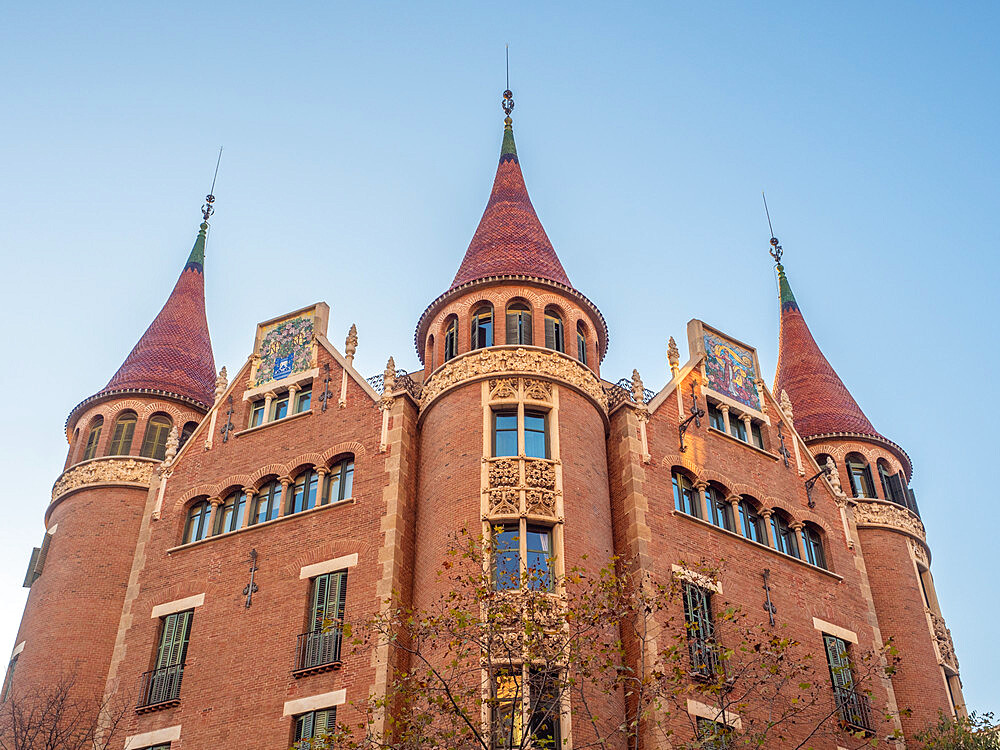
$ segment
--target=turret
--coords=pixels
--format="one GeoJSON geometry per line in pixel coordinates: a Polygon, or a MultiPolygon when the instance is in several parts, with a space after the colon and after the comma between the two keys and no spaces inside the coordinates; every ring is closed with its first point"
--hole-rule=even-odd
{"type": "Polygon", "coordinates": [[[911,708],[913,713],[901,719],[907,738],[937,719],[939,710],[946,715],[965,714],[957,658],[940,610],[929,569],[930,551],[913,492],[909,487],[913,465],[902,447],[882,435],[873,425],[818,346],[807,325],[781,262],[782,248],[772,236],[772,254],[776,261],[780,302],[780,339],[774,390],[793,409],[795,426],[823,468],[831,462],[837,473],[834,479],[850,498],[881,633],[898,647],[903,661],[891,680],[900,709],[911,708]]]}
{"type": "Polygon", "coordinates": [[[30,589],[9,672],[10,689],[25,696],[37,695],[63,679],[72,681],[70,699],[81,701],[81,717],[104,696],[109,663],[117,641],[123,601],[136,555],[141,555],[141,528],[165,459],[171,460],[213,402],[216,376],[205,311],[204,276],[205,244],[214,197],[209,194],[194,246],[166,303],[106,386],[73,408],[65,424],[69,446],[65,470],[55,483],[45,515],[46,535],[34,553],[24,582],[30,589]]]}

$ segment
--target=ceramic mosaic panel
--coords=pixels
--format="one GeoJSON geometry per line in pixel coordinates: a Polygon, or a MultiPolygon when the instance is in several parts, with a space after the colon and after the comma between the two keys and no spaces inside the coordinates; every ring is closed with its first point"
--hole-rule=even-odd
{"type": "Polygon", "coordinates": [[[259,344],[257,353],[260,358],[253,384],[254,388],[270,381],[279,381],[297,373],[312,369],[313,362],[314,311],[308,311],[292,318],[277,321],[263,327],[259,335],[259,344]]]}
{"type": "Polygon", "coordinates": [[[706,358],[705,363],[709,388],[753,409],[760,411],[760,397],[756,384],[758,373],[756,372],[754,352],[734,342],[707,330],[703,331],[703,340],[706,358]]]}

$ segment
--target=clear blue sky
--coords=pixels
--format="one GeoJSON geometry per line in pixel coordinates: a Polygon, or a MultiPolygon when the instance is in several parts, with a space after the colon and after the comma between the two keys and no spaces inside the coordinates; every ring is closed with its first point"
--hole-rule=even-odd
{"type": "Polygon", "coordinates": [[[7,363],[0,378],[6,404],[0,463],[7,501],[0,546],[0,649],[12,646],[26,591],[20,585],[31,547],[41,542],[43,511],[65,458],[64,418],[76,403],[103,387],[161,306],[191,248],[219,145],[226,145],[207,257],[208,312],[218,364],[235,371],[249,353],[256,322],[323,298],[331,305],[330,339],[339,344],[352,321],[359,327],[358,367],[378,373],[391,353],[401,367],[414,368],[413,326],[427,303],[448,286],[486,203],[500,145],[504,42],[510,42],[518,150],[535,206],[574,284],[602,308],[613,334],[603,373],[612,380],[639,369],[650,388],[666,380],[665,342],[695,316],[757,346],[768,379],[774,375],[778,306],[759,191],[765,187],[791,282],[814,335],[876,427],[908,450],[934,557],[932,569],[957,651],[970,707],[1000,709],[997,578],[996,415],[989,388],[1000,365],[993,313],[998,277],[998,7],[989,3],[582,3],[565,3],[238,3],[6,3],[0,28],[4,113],[0,136],[0,237],[6,277],[2,293],[7,363]]]}

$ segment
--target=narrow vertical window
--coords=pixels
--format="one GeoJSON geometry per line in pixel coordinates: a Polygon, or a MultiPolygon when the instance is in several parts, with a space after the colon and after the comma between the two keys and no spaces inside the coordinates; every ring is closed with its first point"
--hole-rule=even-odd
{"type": "Polygon", "coordinates": [[[709,401],[708,406],[709,423],[711,427],[722,432],[726,431],[724,415],[715,403],[709,401]]]}
{"type": "Polygon", "coordinates": [[[708,514],[708,518],[714,525],[731,531],[735,531],[735,525],[731,505],[725,498],[725,493],[714,485],[709,485],[705,490],[704,494],[706,507],[708,514]]]}
{"type": "Polygon", "coordinates": [[[471,349],[478,349],[488,347],[493,345],[493,308],[487,305],[479,308],[473,316],[471,323],[471,349]]]}
{"type": "Polygon", "coordinates": [[[237,530],[242,527],[243,523],[246,504],[246,494],[241,491],[235,491],[226,498],[218,514],[218,519],[214,534],[224,534],[237,530]]]}
{"type": "Polygon", "coordinates": [[[140,706],[155,705],[178,700],[189,641],[193,614],[193,610],[170,614],[163,618],[154,669],[144,675],[140,697],[140,706]]]}
{"type": "Polygon", "coordinates": [[[494,586],[498,590],[516,589],[520,587],[520,540],[518,524],[508,524],[495,528],[494,535],[493,565],[494,571],[494,586]]]}
{"type": "Polygon", "coordinates": [[[158,414],[151,417],[148,421],[140,453],[141,456],[163,461],[165,455],[167,439],[172,428],[172,421],[166,415],[158,414]]]}
{"type": "Polygon", "coordinates": [[[179,448],[184,446],[184,445],[190,438],[198,426],[198,422],[190,421],[185,424],[179,437],[179,448]]]}
{"type": "Polygon", "coordinates": [[[811,525],[805,525],[802,530],[803,546],[806,561],[815,566],[826,569],[826,563],[821,534],[811,525]]]}
{"type": "Polygon", "coordinates": [[[290,495],[288,513],[292,514],[313,508],[316,504],[318,483],[318,476],[315,471],[309,469],[300,474],[296,480],[290,495]]]}
{"type": "Polygon", "coordinates": [[[552,531],[548,528],[528,526],[527,530],[526,549],[527,587],[536,590],[552,590],[553,586],[552,563],[552,531]]]}
{"type": "Polygon", "coordinates": [[[13,684],[13,678],[19,654],[16,654],[10,658],[2,689],[0,693],[0,703],[4,703],[8,700],[13,684]]]}
{"type": "Polygon", "coordinates": [[[323,504],[334,503],[349,499],[353,496],[353,487],[354,465],[353,456],[342,460],[335,464],[331,469],[324,495],[323,504]]]}
{"type": "Polygon", "coordinates": [[[525,452],[526,457],[541,458],[549,458],[547,431],[547,415],[543,413],[526,412],[524,418],[525,452]]]}
{"type": "Polygon", "coordinates": [[[774,537],[775,546],[777,550],[796,558],[800,558],[800,554],[795,532],[788,524],[787,520],[779,513],[775,512],[772,516],[771,520],[774,537]]]}
{"type": "Polygon", "coordinates": [[[295,413],[299,413],[307,411],[311,408],[311,400],[312,392],[310,388],[297,394],[296,399],[295,413]]]}
{"type": "Polygon", "coordinates": [[[693,584],[684,583],[684,595],[685,620],[692,671],[696,675],[704,677],[712,677],[719,666],[714,641],[714,627],[711,608],[711,594],[706,590],[693,584]]]}
{"type": "Polygon", "coordinates": [[[875,497],[871,474],[869,466],[859,454],[849,454],[846,460],[853,496],[858,497],[871,499],[875,497]]]}
{"type": "Polygon", "coordinates": [[[264,418],[265,400],[259,400],[254,402],[251,408],[249,422],[249,427],[256,427],[263,424],[264,418]]]}
{"type": "Polygon", "coordinates": [[[505,343],[509,345],[532,345],[533,341],[531,312],[526,304],[518,302],[508,305],[506,316],[506,336],[505,343]]]}
{"type": "Polygon", "coordinates": [[[137,415],[133,412],[129,411],[122,414],[116,421],[109,450],[107,455],[127,455],[131,449],[131,445],[137,420],[137,415]]]}
{"type": "Polygon", "coordinates": [[[288,415],[289,401],[289,396],[287,392],[284,395],[272,401],[272,409],[271,420],[278,420],[282,419],[288,415]]]}
{"type": "Polygon", "coordinates": [[[545,347],[560,352],[565,352],[563,323],[561,317],[553,311],[547,311],[544,318],[545,340],[545,347]]]}
{"type": "Polygon", "coordinates": [[[672,479],[675,503],[675,508],[680,512],[696,517],[701,518],[700,506],[697,490],[693,487],[691,481],[686,475],[676,471],[672,475],[672,479]]]}
{"type": "Polygon", "coordinates": [[[761,544],[767,545],[767,536],[763,518],[757,513],[755,505],[750,500],[743,498],[740,502],[739,507],[743,533],[745,537],[761,544]]]}
{"type": "Polygon", "coordinates": [[[835,636],[823,634],[824,644],[838,711],[842,720],[853,727],[868,730],[872,728],[870,703],[867,696],[856,690],[846,642],[835,636]]]}
{"type": "Polygon", "coordinates": [[[561,710],[559,698],[560,692],[560,679],[557,673],[533,669],[529,672],[529,704],[531,712],[529,718],[529,733],[531,737],[531,747],[541,750],[557,750],[562,747],[560,736],[560,726],[561,710]]]}
{"type": "Polygon", "coordinates": [[[211,506],[208,500],[204,500],[191,506],[186,522],[183,542],[188,543],[198,541],[208,536],[211,511],[211,506]]]}
{"type": "Polygon", "coordinates": [[[752,444],[759,448],[764,449],[764,445],[763,436],[760,424],[757,421],[751,422],[751,439],[752,444]]]}
{"type": "Polygon", "coordinates": [[[310,597],[309,630],[299,637],[296,670],[309,670],[326,665],[336,664],[341,661],[341,651],[343,620],[345,614],[347,571],[339,571],[318,576],[312,579],[310,597]]]}
{"type": "Polygon", "coordinates": [[[260,489],[256,495],[250,521],[251,525],[276,519],[280,515],[281,492],[282,488],[279,482],[272,481],[260,489]]]}
{"type": "Polygon", "coordinates": [[[444,361],[448,361],[458,355],[457,346],[458,326],[457,319],[452,319],[446,329],[444,336],[444,361]]]}
{"type": "Polygon", "coordinates": [[[518,438],[517,411],[496,411],[492,414],[494,419],[493,450],[494,457],[513,456],[518,456],[518,438]]]}
{"type": "Polygon", "coordinates": [[[586,366],[587,364],[587,341],[582,326],[578,324],[577,333],[577,343],[578,359],[580,363],[586,366]]]}
{"type": "Polygon", "coordinates": [[[82,460],[88,460],[96,457],[98,446],[103,427],[103,417],[97,416],[90,428],[85,449],[83,455],[82,460]]]}
{"type": "Polygon", "coordinates": [[[493,686],[495,705],[491,724],[493,750],[504,750],[521,747],[523,738],[523,708],[522,675],[520,667],[497,670],[493,677],[493,686]]]}
{"type": "Polygon", "coordinates": [[[736,415],[731,413],[729,419],[730,431],[732,435],[742,441],[747,442],[747,438],[746,427],[743,420],[736,415]]]}

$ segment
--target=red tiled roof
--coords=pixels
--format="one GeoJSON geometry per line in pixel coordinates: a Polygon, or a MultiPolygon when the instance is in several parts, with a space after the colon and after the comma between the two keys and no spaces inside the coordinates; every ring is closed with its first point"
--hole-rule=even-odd
{"type": "Polygon", "coordinates": [[[209,406],[213,403],[216,377],[215,366],[205,311],[203,264],[204,241],[207,225],[203,224],[190,257],[164,306],[102,392],[125,389],[153,389],[185,396],[209,406]]]}
{"type": "Polygon", "coordinates": [[[512,127],[508,124],[505,128],[502,152],[491,194],[484,213],[451,287],[451,289],[473,280],[502,275],[522,275],[540,278],[572,286],[537,216],[529,198],[514,145],[512,127]]]}
{"type": "Polygon", "coordinates": [[[779,340],[779,351],[774,392],[780,395],[781,390],[787,391],[793,407],[795,427],[804,438],[835,433],[852,433],[885,439],[873,426],[817,345],[792,294],[783,270],[779,264],[779,282],[781,298],[781,316],[779,340]]]}

